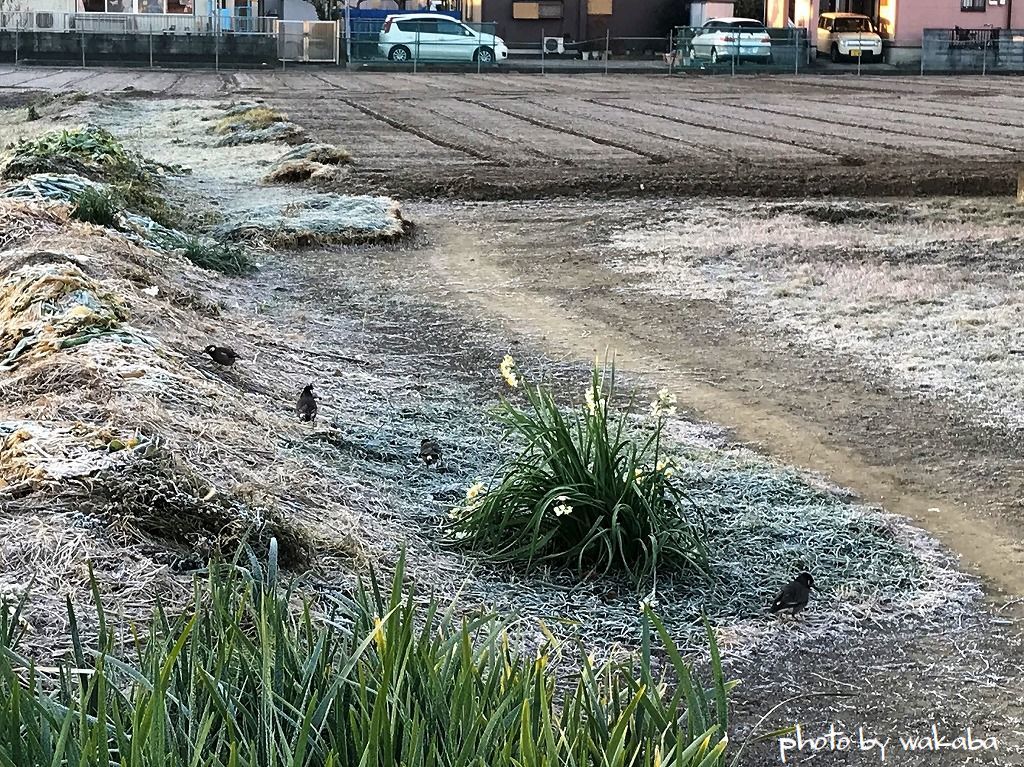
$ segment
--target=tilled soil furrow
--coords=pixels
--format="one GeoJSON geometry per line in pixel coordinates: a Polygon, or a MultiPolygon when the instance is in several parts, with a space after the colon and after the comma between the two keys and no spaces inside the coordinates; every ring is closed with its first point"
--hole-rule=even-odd
{"type": "Polygon", "coordinates": [[[644,109],[618,104],[610,104],[603,100],[594,99],[590,102],[603,107],[612,107],[651,117],[697,128],[706,131],[738,136],[771,144],[781,144],[802,149],[818,155],[828,155],[832,154],[819,145],[811,142],[803,142],[773,134],[733,128],[695,120],[676,114],[669,114],[654,111],[651,107],[656,106],[664,106],[670,109],[676,109],[667,105],[648,103],[644,109]]]}
{"type": "MultiPolygon", "coordinates": [[[[624,142],[599,136],[586,132],[555,124],[550,121],[527,115],[521,112],[497,106],[493,103],[480,102],[469,99],[459,99],[462,101],[480,106],[544,129],[580,138],[601,145],[611,147],[640,156],[645,157],[653,163],[665,163],[670,159],[663,154],[650,152],[624,142]]],[[[521,102],[515,102],[521,106],[521,102]]]]}
{"type": "MultiPolygon", "coordinates": [[[[827,117],[808,108],[795,105],[785,109],[747,103],[737,107],[749,111],[755,111],[790,119],[804,120],[847,128],[853,128],[874,134],[887,135],[891,134],[915,137],[925,137],[959,145],[974,147],[982,146],[1002,152],[1017,152],[1018,148],[1002,142],[993,142],[984,137],[988,135],[974,131],[968,131],[954,127],[938,127],[914,124],[914,130],[895,127],[891,123],[913,124],[909,121],[891,117],[888,110],[879,109],[885,116],[885,122],[880,121],[873,123],[856,118],[866,109],[871,108],[858,105],[832,104],[830,110],[833,117],[827,117]],[[942,135],[942,132],[954,133],[961,137],[942,135]],[[963,137],[967,133],[971,137],[963,137]]],[[[692,99],[696,102],[711,103],[700,99],[692,99]]]]}
{"type": "Polygon", "coordinates": [[[498,165],[505,165],[506,161],[492,156],[479,150],[442,137],[389,116],[350,99],[340,98],[341,102],[356,110],[397,130],[414,135],[438,146],[498,165]]]}

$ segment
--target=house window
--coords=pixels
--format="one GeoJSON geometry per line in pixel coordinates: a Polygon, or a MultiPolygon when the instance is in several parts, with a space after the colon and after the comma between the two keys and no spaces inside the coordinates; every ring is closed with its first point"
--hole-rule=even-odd
{"type": "Polygon", "coordinates": [[[538,3],[538,17],[541,19],[561,19],[563,16],[563,3],[561,0],[555,1],[549,0],[547,1],[538,3]]]}
{"type": "Polygon", "coordinates": [[[563,19],[563,0],[541,0],[533,2],[523,2],[519,1],[513,2],[513,19],[563,19]]]}
{"type": "Polygon", "coordinates": [[[986,9],[986,0],[961,0],[961,12],[984,12],[986,9]]]}

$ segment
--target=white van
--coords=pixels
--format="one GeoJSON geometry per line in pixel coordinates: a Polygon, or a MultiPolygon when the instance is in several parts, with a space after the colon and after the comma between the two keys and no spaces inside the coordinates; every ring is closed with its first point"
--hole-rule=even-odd
{"type": "Polygon", "coordinates": [[[821,54],[828,54],[833,62],[838,62],[845,58],[860,58],[864,61],[881,61],[883,50],[882,40],[868,16],[849,13],[825,13],[820,16],[817,32],[817,51],[821,54]]]}
{"type": "Polygon", "coordinates": [[[406,62],[414,60],[443,61],[467,61],[491,64],[508,60],[508,48],[503,40],[488,32],[479,32],[447,15],[426,13],[388,15],[379,34],[378,47],[380,55],[396,62],[406,62]]]}

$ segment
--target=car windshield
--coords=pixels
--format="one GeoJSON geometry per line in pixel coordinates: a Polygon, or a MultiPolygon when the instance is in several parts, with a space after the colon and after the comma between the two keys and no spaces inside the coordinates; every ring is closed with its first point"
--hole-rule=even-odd
{"type": "Polygon", "coordinates": [[[836,18],[834,25],[834,31],[838,33],[861,32],[869,33],[874,31],[871,21],[866,18],[836,18]]]}

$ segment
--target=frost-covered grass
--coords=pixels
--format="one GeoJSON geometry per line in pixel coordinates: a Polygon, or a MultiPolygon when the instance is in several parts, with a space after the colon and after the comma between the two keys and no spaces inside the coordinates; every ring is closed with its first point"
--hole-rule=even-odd
{"type": "Polygon", "coordinates": [[[799,204],[777,205],[767,211],[730,204],[727,210],[703,202],[658,229],[636,228],[621,232],[613,239],[612,268],[642,278],[638,289],[676,298],[724,303],[750,327],[853,360],[869,375],[880,376],[907,390],[949,398],[979,414],[984,422],[1024,427],[1024,357],[1016,353],[1024,344],[1017,336],[1024,310],[1024,276],[1016,261],[1021,242],[1019,210],[987,211],[968,201],[958,213],[955,203],[915,203],[903,207],[865,203],[833,203],[848,215],[840,223],[822,222],[819,208],[799,204]]]}

